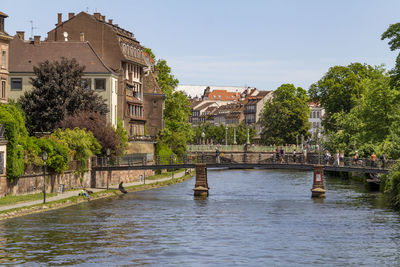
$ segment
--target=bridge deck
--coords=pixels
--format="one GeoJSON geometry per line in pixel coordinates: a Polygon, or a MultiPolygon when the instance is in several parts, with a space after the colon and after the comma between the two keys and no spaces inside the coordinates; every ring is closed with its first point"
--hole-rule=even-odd
{"type": "MultiPolygon", "coordinates": [[[[220,168],[243,169],[289,169],[309,171],[313,171],[315,164],[309,164],[265,163],[206,163],[206,168],[220,168]]],[[[196,164],[194,163],[185,163],[181,164],[153,165],[130,165],[108,166],[96,166],[91,169],[97,171],[127,170],[147,170],[168,169],[191,168],[195,168],[196,164]]],[[[371,173],[380,173],[385,174],[389,173],[389,169],[377,168],[366,166],[361,167],[353,166],[334,166],[326,165],[323,169],[327,171],[338,172],[348,172],[371,173]]]]}

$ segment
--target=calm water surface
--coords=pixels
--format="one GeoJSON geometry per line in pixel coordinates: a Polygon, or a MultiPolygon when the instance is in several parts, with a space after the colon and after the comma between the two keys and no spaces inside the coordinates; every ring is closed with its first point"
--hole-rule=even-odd
{"type": "Polygon", "coordinates": [[[111,265],[128,266],[142,265],[155,266],[369,266],[400,266],[400,214],[380,205],[379,194],[365,192],[362,185],[344,181],[338,178],[326,177],[327,196],[324,201],[311,200],[312,172],[256,170],[209,170],[208,176],[211,195],[206,199],[195,199],[193,195],[194,179],[169,187],[143,192],[132,193],[116,198],[94,201],[58,210],[16,218],[0,222],[0,263],[27,266],[83,265],[88,266],[107,266],[111,265]]]}

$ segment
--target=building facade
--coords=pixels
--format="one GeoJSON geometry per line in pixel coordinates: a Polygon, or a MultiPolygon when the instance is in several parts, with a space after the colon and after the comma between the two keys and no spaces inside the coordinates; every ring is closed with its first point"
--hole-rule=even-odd
{"type": "Polygon", "coordinates": [[[325,115],[325,110],[317,103],[312,102],[308,104],[310,108],[310,113],[308,121],[310,122],[311,126],[310,130],[309,131],[311,134],[313,138],[314,138],[318,137],[318,133],[322,133],[323,132],[322,121],[325,115]]]}
{"type": "Polygon", "coordinates": [[[80,66],[86,66],[82,78],[82,84],[86,89],[94,91],[105,99],[108,109],[107,119],[115,128],[117,123],[117,84],[118,78],[117,74],[107,67],[88,42],[68,42],[62,41],[58,42],[42,42],[39,36],[35,36],[33,41],[28,40],[24,40],[24,32],[17,32],[10,44],[10,62],[9,66],[10,76],[9,89],[8,93],[10,99],[16,100],[26,92],[32,90],[32,86],[30,81],[35,75],[32,68],[47,60],[50,62],[59,61],[63,58],[71,59],[75,59],[80,66]]]}
{"type": "Polygon", "coordinates": [[[144,108],[144,97],[143,84],[144,68],[146,64],[143,58],[143,48],[135,38],[132,32],[126,30],[113,23],[113,19],[106,20],[106,17],[97,12],[92,15],[85,12],[80,12],[79,14],[69,13],[67,20],[63,21],[62,14],[58,13],[58,21],[55,28],[48,32],[47,42],[66,41],[88,41],[96,52],[107,66],[118,75],[117,87],[118,105],[118,116],[123,120],[124,126],[128,133],[131,139],[135,137],[145,136],[145,128],[146,120],[144,108]]]}
{"type": "Polygon", "coordinates": [[[8,15],[0,11],[0,103],[8,103],[8,90],[9,68],[9,44],[12,38],[13,37],[9,36],[5,30],[5,20],[8,16],[8,15]]]}

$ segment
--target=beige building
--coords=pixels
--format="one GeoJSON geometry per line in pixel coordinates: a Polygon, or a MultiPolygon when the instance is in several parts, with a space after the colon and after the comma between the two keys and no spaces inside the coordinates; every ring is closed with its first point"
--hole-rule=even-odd
{"type": "Polygon", "coordinates": [[[111,69],[106,66],[88,42],[42,42],[39,36],[35,36],[33,41],[29,41],[24,40],[24,32],[17,32],[10,44],[10,62],[9,66],[10,76],[9,89],[8,93],[10,99],[16,100],[26,92],[32,89],[30,81],[34,76],[33,67],[47,60],[51,62],[56,61],[60,61],[62,57],[69,59],[76,59],[79,65],[85,66],[82,83],[88,90],[93,90],[105,99],[108,107],[107,119],[115,128],[117,121],[117,85],[118,77],[111,69]]]}

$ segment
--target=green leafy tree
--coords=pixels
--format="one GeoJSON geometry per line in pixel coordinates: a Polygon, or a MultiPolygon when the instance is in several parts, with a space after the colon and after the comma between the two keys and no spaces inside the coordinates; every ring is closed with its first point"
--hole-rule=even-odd
{"type": "Polygon", "coordinates": [[[84,169],[85,169],[87,160],[97,154],[101,154],[101,146],[93,135],[92,132],[77,128],[72,129],[74,130],[68,129],[63,130],[57,129],[51,136],[55,137],[59,140],[63,142],[67,147],[73,151],[73,160],[80,160],[84,169]]]}
{"type": "MultiPolygon", "coordinates": [[[[381,40],[389,39],[388,43],[390,47],[390,50],[393,51],[400,49],[400,23],[394,23],[396,24],[391,24],[388,28],[381,36],[381,40]]],[[[394,68],[390,71],[391,81],[391,86],[396,87],[394,88],[399,88],[400,84],[400,53],[396,58],[396,63],[394,68]]]]}
{"type": "Polygon", "coordinates": [[[27,120],[27,127],[30,133],[39,132],[49,132],[53,131],[66,115],[71,115],[80,110],[88,110],[98,112],[104,115],[107,113],[107,107],[104,100],[92,90],[86,90],[81,85],[81,78],[84,70],[84,66],[79,66],[75,59],[70,60],[62,58],[60,62],[56,61],[51,63],[47,61],[40,63],[38,67],[33,68],[36,77],[30,79],[34,89],[26,93],[18,100],[26,114],[27,120]]]}
{"type": "MultiPolygon", "coordinates": [[[[176,154],[181,156],[187,151],[187,144],[192,138],[193,133],[191,126],[188,122],[189,117],[191,113],[190,108],[190,103],[185,95],[181,92],[175,90],[175,89],[179,82],[171,72],[171,68],[167,64],[167,60],[158,60],[155,66],[158,71],[157,81],[161,89],[166,96],[165,101],[164,117],[165,127],[159,134],[157,140],[160,144],[160,146],[166,145],[176,154]]],[[[155,54],[148,48],[144,50],[155,60],[155,54]]]]}
{"type": "Polygon", "coordinates": [[[112,125],[108,122],[107,122],[106,118],[98,113],[89,111],[83,111],[75,114],[71,116],[66,116],[60,124],[61,129],[73,129],[77,127],[81,129],[92,132],[94,136],[101,146],[102,150],[101,151],[105,156],[108,148],[113,156],[118,156],[123,155],[124,151],[124,143],[126,147],[127,137],[120,135],[121,131],[122,124],[120,121],[120,128],[114,129],[112,125]]]}
{"type": "Polygon", "coordinates": [[[317,82],[311,85],[309,89],[309,94],[311,99],[316,102],[319,102],[325,110],[326,114],[323,124],[326,131],[335,131],[338,129],[334,114],[342,112],[347,113],[357,104],[358,99],[360,99],[364,92],[364,88],[361,84],[364,79],[370,79],[372,80],[381,77],[383,74],[384,70],[381,66],[375,67],[365,64],[357,63],[353,63],[347,66],[337,66],[331,67],[327,73],[317,82]]]}
{"type": "Polygon", "coordinates": [[[261,135],[261,142],[268,145],[277,144],[292,144],[296,143],[296,137],[301,135],[306,136],[310,135],[308,131],[310,126],[308,120],[309,113],[310,111],[308,105],[308,98],[305,90],[299,87],[296,88],[293,84],[283,84],[274,91],[274,97],[266,103],[261,116],[261,125],[263,129],[261,135]]]}
{"type": "Polygon", "coordinates": [[[3,124],[5,128],[4,130],[4,134],[8,142],[7,145],[6,155],[7,166],[6,164],[7,178],[11,180],[18,178],[24,173],[24,146],[27,136],[27,129],[26,131],[24,119],[22,114],[19,110],[17,106],[10,104],[0,104],[0,124],[3,124]]]}

